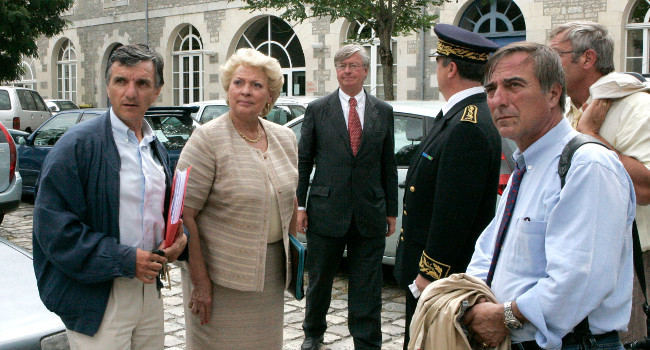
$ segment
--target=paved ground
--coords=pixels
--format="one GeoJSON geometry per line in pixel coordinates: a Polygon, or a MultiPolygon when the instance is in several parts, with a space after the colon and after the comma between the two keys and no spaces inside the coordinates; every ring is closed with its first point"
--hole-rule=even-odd
{"type": "MultiPolygon", "coordinates": [[[[392,278],[386,276],[382,294],[383,303],[382,316],[383,349],[392,350],[401,349],[404,329],[404,293],[395,286],[392,278]]],[[[326,346],[322,349],[336,350],[353,349],[353,343],[347,328],[347,281],[343,273],[335,279],[332,301],[327,319],[328,327],[324,339],[326,346]]],[[[163,290],[165,309],[165,350],[185,349],[185,335],[181,285],[180,268],[175,266],[171,271],[172,288],[163,290]]],[[[4,220],[0,227],[0,236],[5,238],[30,251],[32,250],[32,242],[31,238],[33,205],[26,203],[22,203],[20,209],[5,216],[4,220]]],[[[284,349],[299,349],[303,339],[301,325],[304,315],[305,302],[296,300],[285,292],[284,324],[284,349]]]]}

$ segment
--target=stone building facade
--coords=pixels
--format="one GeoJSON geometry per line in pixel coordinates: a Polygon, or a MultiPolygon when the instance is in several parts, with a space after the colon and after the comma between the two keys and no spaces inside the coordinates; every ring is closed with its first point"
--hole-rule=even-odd
{"type": "MultiPolygon", "coordinates": [[[[366,89],[380,97],[384,94],[376,40],[369,29],[344,20],[310,19],[302,23],[289,23],[279,18],[274,11],[254,12],[242,10],[243,3],[218,0],[78,0],[64,16],[71,24],[58,36],[38,40],[39,58],[24,60],[26,74],[14,84],[35,88],[46,98],[67,98],[81,104],[103,107],[107,104],[104,74],[108,57],[117,46],[130,43],[146,43],[163,55],[165,62],[164,79],[166,83],[158,102],[159,105],[173,105],[226,97],[220,83],[219,68],[238,47],[253,47],[279,59],[285,72],[286,84],[284,94],[288,96],[321,96],[337,88],[336,74],[333,68],[333,54],[344,42],[361,38],[372,60],[366,89]]],[[[511,41],[526,40],[544,43],[553,26],[572,20],[593,20],[607,26],[615,40],[615,62],[617,70],[648,72],[650,0],[457,0],[446,3],[441,8],[427,8],[428,13],[438,13],[440,22],[459,25],[479,32],[502,45],[511,41]]],[[[395,60],[395,95],[398,100],[439,99],[435,74],[435,60],[428,57],[435,49],[436,39],[431,29],[394,38],[393,49],[395,60]]]]}

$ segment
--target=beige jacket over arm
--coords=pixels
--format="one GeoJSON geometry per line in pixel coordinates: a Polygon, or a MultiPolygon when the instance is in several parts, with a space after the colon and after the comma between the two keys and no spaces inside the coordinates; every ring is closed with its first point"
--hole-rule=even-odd
{"type": "MultiPolygon", "coordinates": [[[[497,302],[489,287],[481,279],[462,273],[458,273],[432,283],[427,286],[420,297],[410,326],[410,341],[408,345],[408,350],[437,350],[441,349],[452,350],[468,350],[472,348],[463,328],[462,317],[465,311],[462,307],[463,300],[467,300],[469,306],[473,306],[480,297],[485,297],[492,302],[497,302]]],[[[510,350],[510,344],[509,335],[495,350],[510,350]]]]}

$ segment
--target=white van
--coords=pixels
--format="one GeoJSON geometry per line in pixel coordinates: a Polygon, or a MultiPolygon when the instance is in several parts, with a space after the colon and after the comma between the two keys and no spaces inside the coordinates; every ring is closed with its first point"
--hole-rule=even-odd
{"type": "Polygon", "coordinates": [[[0,122],[7,128],[23,130],[30,132],[34,130],[50,117],[51,113],[42,98],[38,92],[30,89],[15,87],[8,87],[0,86],[0,122]]]}

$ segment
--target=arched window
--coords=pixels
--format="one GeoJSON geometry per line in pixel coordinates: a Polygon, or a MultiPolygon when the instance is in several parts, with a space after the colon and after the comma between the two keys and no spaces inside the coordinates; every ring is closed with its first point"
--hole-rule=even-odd
{"type": "Polygon", "coordinates": [[[20,79],[15,81],[11,83],[13,86],[27,88],[34,90],[36,89],[36,82],[33,71],[30,65],[26,62],[22,60],[21,65],[23,70],[23,74],[21,75],[20,79]]]}
{"type": "Polygon", "coordinates": [[[305,69],[305,59],[302,47],[296,34],[289,24],[277,17],[271,16],[266,16],[252,23],[244,32],[238,42],[237,49],[242,48],[253,48],[265,54],[275,58],[280,62],[285,80],[281,95],[286,96],[304,96],[306,88],[305,69]]]}
{"type": "Polygon", "coordinates": [[[526,39],[526,29],[524,17],[521,11],[514,1],[510,0],[497,0],[493,1],[475,0],[464,12],[459,23],[460,27],[480,34],[492,40],[500,46],[504,46],[512,42],[522,41],[526,39]]]}
{"type": "Polygon", "coordinates": [[[76,96],[77,88],[76,84],[77,72],[77,59],[74,46],[69,39],[64,39],[58,54],[57,67],[57,77],[58,99],[67,99],[76,102],[76,96]]]}
{"type": "MultiPolygon", "coordinates": [[[[381,99],[385,98],[384,97],[383,69],[378,51],[379,45],[379,40],[375,35],[375,31],[357,21],[352,23],[348,29],[347,38],[348,41],[358,43],[364,47],[368,56],[370,57],[370,64],[368,74],[364,83],[364,88],[371,94],[381,99]]],[[[391,50],[393,54],[393,85],[394,91],[397,91],[397,55],[395,55],[397,48],[397,43],[393,39],[391,50]]]]}
{"type": "Polygon", "coordinates": [[[637,0],[629,15],[626,26],[626,57],[625,70],[646,74],[650,73],[649,60],[649,54],[650,6],[650,0],[637,0]]]}
{"type": "Polygon", "coordinates": [[[199,31],[193,26],[188,24],[179,31],[175,40],[172,53],[173,57],[173,86],[174,104],[177,105],[201,101],[203,94],[203,46],[199,31]]]}

